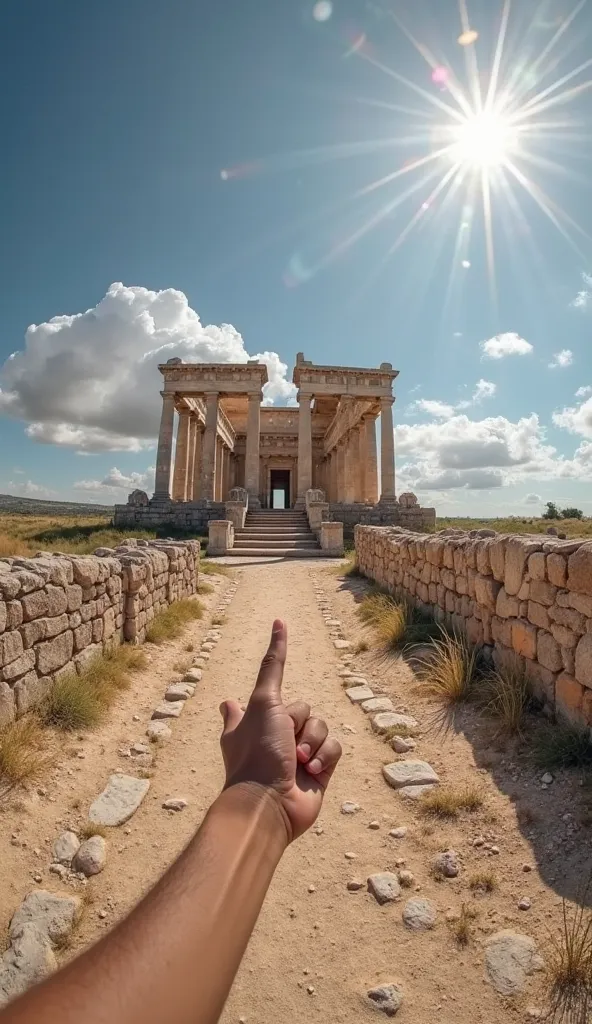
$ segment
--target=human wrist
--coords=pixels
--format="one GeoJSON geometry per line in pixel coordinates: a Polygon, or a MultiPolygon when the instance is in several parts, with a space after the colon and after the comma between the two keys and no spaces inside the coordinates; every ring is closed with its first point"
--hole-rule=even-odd
{"type": "Polygon", "coordinates": [[[281,797],[274,788],[254,781],[244,781],[229,784],[220,795],[214,806],[219,803],[227,810],[233,812],[250,821],[256,821],[259,834],[265,837],[265,842],[278,861],[293,838],[291,823],[281,801],[281,797]]]}

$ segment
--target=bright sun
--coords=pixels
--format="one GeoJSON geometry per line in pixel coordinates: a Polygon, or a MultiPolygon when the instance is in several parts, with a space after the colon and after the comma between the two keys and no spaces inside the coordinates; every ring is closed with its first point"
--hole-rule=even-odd
{"type": "Polygon", "coordinates": [[[503,164],[516,147],[517,131],[508,120],[501,115],[493,112],[483,111],[469,115],[458,127],[453,129],[454,140],[452,155],[455,163],[479,169],[494,168],[503,164]]]}

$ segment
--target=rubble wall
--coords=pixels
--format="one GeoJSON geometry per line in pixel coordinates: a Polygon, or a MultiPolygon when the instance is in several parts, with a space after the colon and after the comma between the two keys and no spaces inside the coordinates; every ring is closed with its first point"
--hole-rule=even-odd
{"type": "Polygon", "coordinates": [[[355,545],[360,571],[389,591],[407,595],[437,618],[464,632],[471,642],[489,646],[495,664],[499,667],[519,659],[537,696],[554,710],[577,725],[592,727],[592,541],[555,539],[538,535],[501,535],[488,531],[446,531],[430,536],[395,528],[356,526],[355,545]]]}
{"type": "Polygon", "coordinates": [[[80,669],[94,656],[123,641],[142,642],[152,618],[169,604],[195,594],[198,580],[199,542],[138,541],[131,538],[115,549],[99,548],[93,555],[83,556],[43,553],[31,558],[0,558],[0,727],[37,704],[61,675],[80,669]]]}

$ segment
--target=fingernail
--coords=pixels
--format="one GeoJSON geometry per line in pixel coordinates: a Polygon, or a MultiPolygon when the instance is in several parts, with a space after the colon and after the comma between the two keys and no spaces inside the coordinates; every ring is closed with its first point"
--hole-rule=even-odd
{"type": "Polygon", "coordinates": [[[309,744],[305,743],[298,746],[297,750],[299,758],[303,761],[307,761],[310,757],[311,753],[311,748],[309,744]]]}
{"type": "Polygon", "coordinates": [[[319,758],[315,758],[307,764],[307,768],[311,774],[319,774],[323,769],[322,763],[319,758]]]}

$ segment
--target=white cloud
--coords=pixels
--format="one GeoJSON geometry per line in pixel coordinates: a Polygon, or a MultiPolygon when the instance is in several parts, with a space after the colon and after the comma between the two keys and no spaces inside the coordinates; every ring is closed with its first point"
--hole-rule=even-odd
{"type": "Polygon", "coordinates": [[[541,504],[543,500],[541,496],[535,493],[528,493],[524,499],[524,504],[541,504]]]}
{"type": "Polygon", "coordinates": [[[513,332],[508,332],[497,335],[489,340],[481,342],[480,346],[484,354],[482,358],[500,359],[510,355],[527,355],[533,351],[533,345],[513,332]]]}
{"type": "Polygon", "coordinates": [[[450,405],[437,400],[419,399],[410,406],[410,411],[424,412],[431,416],[438,418],[446,419],[454,414],[454,407],[450,405]]]}
{"type": "Polygon", "coordinates": [[[28,497],[49,498],[56,493],[42,485],[37,484],[30,479],[26,480],[21,479],[16,481],[9,481],[7,485],[8,491],[11,495],[19,497],[28,497]]]}
{"type": "Polygon", "coordinates": [[[74,490],[88,491],[96,493],[105,492],[116,492],[120,490],[131,491],[135,489],[141,489],[147,491],[152,491],[154,486],[154,479],[155,467],[151,466],[143,473],[133,472],[128,475],[123,474],[117,467],[113,467],[102,480],[81,480],[73,484],[74,490]]]}
{"type": "MultiPolygon", "coordinates": [[[[128,450],[136,452],[151,445],[159,430],[161,377],[156,366],[175,356],[189,362],[245,362],[250,358],[240,334],[229,324],[204,326],[183,292],[173,289],[157,291],[114,283],[96,306],[81,314],[57,316],[45,323],[27,328],[23,351],[14,352],[0,369],[0,412],[27,422],[27,435],[37,441],[75,447],[82,451],[128,450]]],[[[269,382],[264,389],[264,402],[294,401],[295,387],[286,380],[287,367],[275,353],[265,352],[255,356],[268,365],[269,382]]]]}
{"type": "Polygon", "coordinates": [[[580,309],[587,309],[592,300],[592,275],[583,272],[581,276],[584,284],[584,288],[578,292],[576,296],[571,303],[572,307],[580,309]]]}
{"type": "Polygon", "coordinates": [[[565,408],[560,411],[553,412],[553,421],[557,426],[562,427],[572,433],[579,434],[586,438],[592,439],[592,397],[589,397],[578,406],[565,408]]]}
{"type": "Polygon", "coordinates": [[[582,386],[577,389],[575,393],[575,397],[579,397],[581,398],[586,396],[592,393],[592,386],[588,385],[586,386],[582,386]]]}
{"type": "Polygon", "coordinates": [[[573,364],[573,352],[568,349],[563,349],[553,355],[552,361],[547,366],[552,369],[557,368],[564,368],[573,364]]]}
{"type": "Polygon", "coordinates": [[[497,389],[495,383],[480,379],[476,384],[471,398],[462,400],[453,405],[438,400],[418,399],[407,408],[407,413],[413,414],[422,412],[437,419],[448,419],[454,415],[456,411],[468,408],[480,402],[485,398],[493,397],[497,389]]]}

